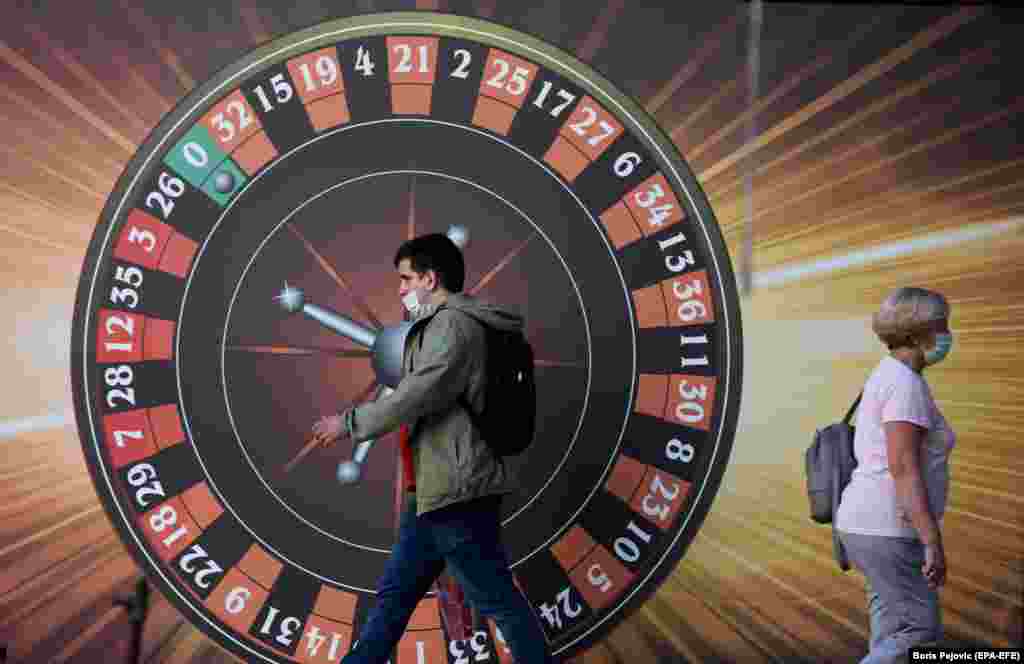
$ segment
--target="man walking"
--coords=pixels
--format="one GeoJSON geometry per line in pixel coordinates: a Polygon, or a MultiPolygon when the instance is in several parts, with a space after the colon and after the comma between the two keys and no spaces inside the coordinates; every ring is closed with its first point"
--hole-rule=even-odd
{"type": "Polygon", "coordinates": [[[501,541],[500,507],[503,494],[511,492],[513,480],[505,463],[489,449],[460,401],[461,395],[476,414],[483,410],[486,381],[486,332],[477,318],[502,331],[522,330],[522,317],[461,293],[466,275],[461,250],[444,234],[430,234],[406,241],[393,258],[400,282],[399,294],[413,320],[431,319],[408,336],[403,359],[403,378],[390,396],[318,420],[312,432],[327,447],[345,435],[357,442],[377,437],[407,424],[410,436],[403,438],[402,455],[406,492],[397,541],[378,585],[378,599],[355,646],[341,664],[385,664],[405,630],[413,611],[445,566],[463,587],[468,600],[484,615],[494,619],[518,664],[548,664],[553,661],[539,623],[514,583],[501,541]]]}

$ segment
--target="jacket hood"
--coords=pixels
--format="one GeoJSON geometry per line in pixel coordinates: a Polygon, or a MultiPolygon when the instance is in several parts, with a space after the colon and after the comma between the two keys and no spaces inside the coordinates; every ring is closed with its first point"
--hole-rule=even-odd
{"type": "Polygon", "coordinates": [[[475,318],[485,324],[500,330],[508,332],[515,331],[523,331],[524,325],[524,320],[521,314],[500,305],[475,298],[461,293],[449,295],[445,306],[455,309],[475,318]]]}

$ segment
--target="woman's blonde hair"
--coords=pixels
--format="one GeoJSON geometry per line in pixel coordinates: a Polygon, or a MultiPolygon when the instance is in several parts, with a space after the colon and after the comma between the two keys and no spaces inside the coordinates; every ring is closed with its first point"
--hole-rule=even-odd
{"type": "Polygon", "coordinates": [[[913,287],[904,287],[896,290],[885,299],[872,319],[872,329],[885,344],[891,349],[913,345],[915,339],[925,332],[933,323],[947,319],[950,311],[948,302],[942,294],[921,288],[913,287]]]}

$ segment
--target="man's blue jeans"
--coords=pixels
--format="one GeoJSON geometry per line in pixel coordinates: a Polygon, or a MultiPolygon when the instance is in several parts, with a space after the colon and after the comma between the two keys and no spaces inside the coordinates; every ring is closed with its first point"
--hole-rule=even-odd
{"type": "Polygon", "coordinates": [[[494,619],[508,645],[517,664],[551,664],[553,660],[539,622],[515,585],[501,541],[500,497],[494,496],[463,502],[417,516],[414,501],[406,500],[399,529],[398,539],[379,582],[377,603],[367,619],[355,648],[342,660],[342,664],[385,664],[405,631],[413,611],[447,564],[449,571],[462,586],[467,599],[484,615],[494,619]]]}

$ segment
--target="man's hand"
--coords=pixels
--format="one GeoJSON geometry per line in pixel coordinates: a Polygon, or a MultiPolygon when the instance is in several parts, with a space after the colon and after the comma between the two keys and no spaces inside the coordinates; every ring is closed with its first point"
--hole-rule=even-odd
{"type": "Polygon", "coordinates": [[[317,421],[312,428],[314,440],[321,446],[326,449],[332,447],[343,434],[344,414],[335,414],[337,415],[326,416],[317,421]]]}

